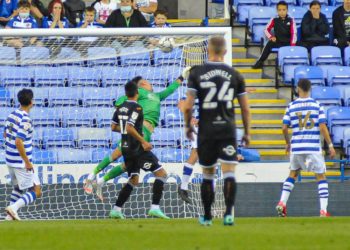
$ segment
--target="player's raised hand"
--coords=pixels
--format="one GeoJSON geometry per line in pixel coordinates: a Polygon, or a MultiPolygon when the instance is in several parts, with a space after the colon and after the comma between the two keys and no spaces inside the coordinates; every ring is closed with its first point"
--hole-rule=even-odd
{"type": "Polygon", "coordinates": [[[242,143],[244,147],[248,147],[250,144],[250,139],[251,141],[250,136],[251,135],[244,135],[242,138],[242,143]]]}
{"type": "Polygon", "coordinates": [[[189,140],[194,141],[194,138],[193,133],[196,133],[192,125],[188,127],[187,126],[185,130],[186,136],[189,140]]]}
{"type": "Polygon", "coordinates": [[[332,159],[336,156],[336,152],[334,148],[335,147],[329,147],[329,154],[331,159],[332,157],[332,159]]]}
{"type": "Polygon", "coordinates": [[[142,143],[142,146],[145,151],[151,151],[153,147],[152,144],[146,141],[142,143]]]}
{"type": "Polygon", "coordinates": [[[182,72],[182,76],[186,81],[188,79],[190,72],[190,71],[192,67],[190,66],[186,67],[182,72]]]}

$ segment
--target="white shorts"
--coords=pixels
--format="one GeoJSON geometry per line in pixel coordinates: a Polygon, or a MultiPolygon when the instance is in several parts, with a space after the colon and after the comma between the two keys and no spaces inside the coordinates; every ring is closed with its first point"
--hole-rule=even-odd
{"type": "Polygon", "coordinates": [[[195,133],[193,133],[192,132],[193,138],[195,140],[191,141],[191,149],[197,149],[198,147],[198,127],[194,127],[195,133]]]}
{"type": "Polygon", "coordinates": [[[326,171],[326,166],[323,155],[321,154],[291,154],[290,159],[290,170],[299,170],[301,169],[308,172],[313,172],[319,174],[325,173],[326,171]]]}
{"type": "Polygon", "coordinates": [[[22,168],[18,168],[8,167],[9,172],[11,180],[13,186],[18,186],[20,190],[25,190],[34,186],[35,185],[40,185],[40,181],[38,176],[36,172],[30,171],[25,170],[27,169],[22,168]]]}

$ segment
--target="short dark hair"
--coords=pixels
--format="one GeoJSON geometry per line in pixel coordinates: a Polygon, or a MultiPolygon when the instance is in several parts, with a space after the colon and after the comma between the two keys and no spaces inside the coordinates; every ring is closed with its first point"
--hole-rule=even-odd
{"type": "Polygon", "coordinates": [[[309,92],[311,88],[311,84],[310,80],[306,79],[300,79],[298,82],[298,87],[304,91],[305,92],[309,92]]]}
{"type": "Polygon", "coordinates": [[[285,1],[279,1],[276,6],[276,10],[278,7],[278,6],[283,5],[281,6],[286,6],[288,10],[288,3],[285,1]]]}
{"type": "Polygon", "coordinates": [[[87,7],[85,8],[85,12],[92,12],[96,13],[96,11],[94,7],[88,6],[90,7],[87,7]]]}
{"type": "Polygon", "coordinates": [[[154,13],[154,17],[155,17],[160,14],[161,15],[163,15],[168,18],[168,12],[164,10],[160,9],[156,10],[154,13]]]}
{"type": "Polygon", "coordinates": [[[29,1],[25,0],[20,0],[18,3],[18,8],[30,8],[31,7],[31,3],[29,1]]]}
{"type": "Polygon", "coordinates": [[[125,88],[125,95],[130,98],[135,97],[136,94],[138,94],[138,88],[137,83],[133,81],[130,81],[126,83],[125,88]]]}
{"type": "Polygon", "coordinates": [[[226,43],[225,39],[221,36],[214,36],[209,39],[209,45],[214,49],[214,53],[216,54],[220,54],[226,50],[226,43]]]}
{"type": "Polygon", "coordinates": [[[321,7],[321,5],[319,1],[315,0],[313,1],[309,4],[309,8],[310,8],[315,5],[317,5],[321,7]]]}
{"type": "Polygon", "coordinates": [[[137,76],[135,77],[130,81],[134,81],[137,85],[138,84],[140,83],[138,82],[144,78],[141,76],[137,76]]]}
{"type": "Polygon", "coordinates": [[[25,89],[20,90],[17,95],[18,100],[21,106],[29,106],[31,104],[34,94],[33,96],[33,91],[31,89],[27,89],[23,88],[25,89]]]}

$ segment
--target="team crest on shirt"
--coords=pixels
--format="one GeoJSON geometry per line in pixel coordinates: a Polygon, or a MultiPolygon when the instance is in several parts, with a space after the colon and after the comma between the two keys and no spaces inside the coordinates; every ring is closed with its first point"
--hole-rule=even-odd
{"type": "Polygon", "coordinates": [[[133,120],[136,120],[137,119],[139,114],[137,112],[133,112],[131,116],[132,121],[133,120]]]}
{"type": "Polygon", "coordinates": [[[236,152],[235,148],[231,145],[228,146],[224,148],[223,147],[223,151],[227,154],[225,155],[231,156],[235,154],[236,152]]]}
{"type": "Polygon", "coordinates": [[[153,93],[149,93],[147,97],[149,100],[159,100],[158,96],[153,93]]]}
{"type": "Polygon", "coordinates": [[[28,131],[31,126],[31,124],[29,123],[24,123],[23,126],[24,130],[27,131],[28,131]]]}

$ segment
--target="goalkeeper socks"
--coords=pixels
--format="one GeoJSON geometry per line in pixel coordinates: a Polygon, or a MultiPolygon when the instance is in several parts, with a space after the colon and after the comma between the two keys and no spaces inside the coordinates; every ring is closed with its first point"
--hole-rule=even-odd
{"type": "Polygon", "coordinates": [[[237,187],[237,186],[234,174],[233,172],[223,173],[224,182],[224,186],[223,191],[225,200],[226,210],[225,215],[232,215],[232,209],[234,205],[237,187]]]}
{"type": "Polygon", "coordinates": [[[288,177],[284,183],[283,185],[282,192],[280,200],[281,201],[286,205],[289,198],[290,194],[294,187],[295,179],[290,177],[288,177]]]}
{"type": "Polygon", "coordinates": [[[106,174],[103,178],[104,182],[106,182],[120,175],[124,172],[124,169],[122,168],[122,164],[120,164],[118,165],[113,168],[107,173],[106,174]]]}
{"type": "Polygon", "coordinates": [[[13,205],[15,203],[22,197],[23,191],[19,190],[18,188],[14,188],[14,189],[11,194],[10,199],[10,205],[13,205]]]}
{"type": "Polygon", "coordinates": [[[327,211],[328,203],[328,199],[329,193],[328,188],[328,184],[327,180],[322,180],[318,182],[318,190],[320,202],[320,210],[322,210],[327,211]]]}
{"type": "Polygon", "coordinates": [[[121,190],[119,194],[116,202],[116,206],[121,208],[128,199],[129,198],[132,191],[134,187],[133,185],[128,182],[121,190]]]}
{"type": "Polygon", "coordinates": [[[12,205],[13,209],[16,211],[22,207],[26,205],[28,205],[36,200],[36,195],[34,191],[31,191],[26,193],[12,205]]]}
{"type": "Polygon", "coordinates": [[[214,175],[203,174],[203,181],[201,185],[201,196],[203,204],[204,210],[204,219],[207,220],[211,220],[212,218],[211,211],[211,207],[214,200],[215,195],[214,188],[214,175]]]}
{"type": "Polygon", "coordinates": [[[157,177],[153,185],[153,190],[152,205],[159,205],[160,201],[161,200],[164,187],[164,184],[166,180],[165,178],[157,177]]]}
{"type": "Polygon", "coordinates": [[[104,158],[97,166],[94,170],[93,173],[95,176],[101,171],[105,168],[111,163],[114,161],[110,158],[113,158],[110,156],[108,156],[104,158]]]}
{"type": "Polygon", "coordinates": [[[189,164],[190,163],[185,163],[184,167],[183,168],[183,174],[181,183],[181,187],[179,187],[183,190],[188,190],[188,187],[189,181],[193,171],[193,165],[189,164]]]}

